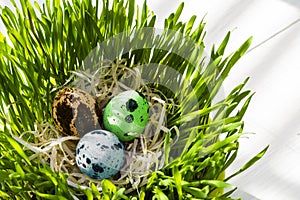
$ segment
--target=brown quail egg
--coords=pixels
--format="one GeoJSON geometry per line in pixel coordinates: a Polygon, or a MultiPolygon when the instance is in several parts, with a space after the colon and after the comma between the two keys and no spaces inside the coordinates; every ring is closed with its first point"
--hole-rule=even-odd
{"type": "Polygon", "coordinates": [[[89,132],[97,129],[101,129],[100,123],[102,119],[102,114],[100,109],[94,98],[87,92],[77,88],[64,88],[57,93],[54,99],[53,104],[53,109],[52,111],[54,122],[58,131],[65,135],[82,137],[84,135],[89,132]]]}

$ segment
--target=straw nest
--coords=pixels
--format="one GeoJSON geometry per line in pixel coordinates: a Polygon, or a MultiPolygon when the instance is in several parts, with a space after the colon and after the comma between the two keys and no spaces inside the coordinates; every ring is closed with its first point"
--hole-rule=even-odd
{"type": "MultiPolygon", "coordinates": [[[[149,174],[162,168],[165,164],[165,145],[173,145],[176,141],[179,132],[177,127],[167,127],[167,116],[173,112],[176,107],[173,99],[167,98],[164,94],[143,82],[140,71],[136,68],[127,67],[126,61],[122,60],[117,62],[105,62],[101,64],[98,70],[91,72],[88,70],[74,71],[65,86],[70,86],[79,88],[88,92],[93,96],[103,109],[108,101],[113,97],[123,91],[132,89],[143,93],[148,100],[150,108],[150,116],[149,121],[143,133],[132,141],[124,143],[126,159],[125,163],[118,174],[110,179],[115,185],[125,187],[127,193],[137,189],[147,183],[149,174]],[[165,139],[166,135],[171,132],[176,135],[168,140],[170,143],[166,144],[165,139]]],[[[34,131],[25,132],[18,137],[14,136],[15,139],[34,152],[30,157],[30,159],[50,166],[52,170],[62,172],[68,174],[68,184],[73,187],[88,187],[92,181],[101,192],[101,181],[92,179],[82,174],[76,165],[75,156],[76,145],[80,138],[76,136],[65,136],[56,130],[54,125],[49,121],[41,123],[36,123],[34,131]]]]}

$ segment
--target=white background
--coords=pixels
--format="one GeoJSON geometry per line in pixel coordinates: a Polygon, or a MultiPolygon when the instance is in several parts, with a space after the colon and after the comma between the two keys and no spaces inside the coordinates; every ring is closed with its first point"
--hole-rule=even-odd
{"type": "MultiPolygon", "coordinates": [[[[199,21],[205,16],[207,36],[205,42],[209,50],[213,43],[219,44],[228,31],[233,31],[227,53],[231,52],[244,42],[248,37],[253,36],[252,49],[237,64],[224,84],[225,93],[229,93],[232,88],[243,81],[247,76],[251,77],[246,88],[256,92],[245,117],[245,131],[253,133],[241,139],[240,152],[236,162],[226,173],[230,174],[239,169],[243,164],[269,144],[270,148],[262,160],[246,172],[231,180],[231,183],[240,189],[237,195],[241,195],[247,200],[255,199],[270,200],[299,200],[300,176],[299,170],[300,158],[300,87],[300,68],[299,64],[300,56],[300,1],[294,0],[200,0],[186,0],[181,20],[186,22],[193,15],[197,15],[199,21]]],[[[172,12],[174,12],[181,1],[175,0],[149,0],[148,4],[157,16],[157,28],[162,28],[164,19],[172,12]]],[[[8,0],[0,0],[0,6],[9,5],[8,0]]],[[[137,3],[142,4],[143,0],[137,0],[137,3]]],[[[3,32],[3,26],[0,27],[3,32]]]]}

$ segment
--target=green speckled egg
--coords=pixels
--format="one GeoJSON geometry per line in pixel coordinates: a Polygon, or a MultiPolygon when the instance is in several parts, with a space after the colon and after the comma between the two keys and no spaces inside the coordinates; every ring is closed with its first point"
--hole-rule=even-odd
{"type": "Polygon", "coordinates": [[[136,134],[142,133],[146,126],[149,118],[149,105],[147,100],[144,95],[133,90],[129,90],[121,93],[111,99],[107,105],[104,110],[103,117],[103,121],[105,129],[110,131],[114,133],[121,141],[129,141],[134,139],[136,134]]]}

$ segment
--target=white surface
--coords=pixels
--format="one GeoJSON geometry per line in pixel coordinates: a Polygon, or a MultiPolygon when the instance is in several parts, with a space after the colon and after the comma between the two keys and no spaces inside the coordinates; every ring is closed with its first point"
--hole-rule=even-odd
{"type": "MultiPolygon", "coordinates": [[[[248,135],[249,139],[242,139],[240,152],[237,162],[228,170],[228,174],[237,170],[249,159],[263,149],[266,145],[270,144],[270,149],[261,161],[245,173],[232,180],[234,185],[259,199],[266,200],[280,200],[284,199],[293,200],[299,199],[298,192],[300,188],[300,174],[298,170],[300,162],[300,125],[298,121],[300,117],[300,93],[298,88],[300,81],[298,77],[300,73],[299,59],[300,45],[300,22],[273,37],[244,56],[237,64],[224,84],[224,88],[226,93],[249,76],[250,80],[247,87],[256,93],[245,116],[245,131],[257,133],[253,135],[248,135]]],[[[194,14],[198,16],[198,20],[205,16],[207,34],[206,43],[209,48],[213,42],[218,44],[229,30],[233,30],[228,53],[235,49],[250,36],[254,36],[252,46],[254,47],[277,33],[296,20],[300,18],[299,1],[295,0],[288,0],[284,1],[278,0],[204,0],[200,1],[192,0],[186,0],[181,20],[186,21],[194,14]]],[[[170,13],[175,11],[181,0],[148,0],[149,7],[157,14],[158,24],[157,28],[163,28],[163,21],[170,13]]],[[[8,0],[1,0],[1,5],[7,5],[8,0]]],[[[143,1],[137,0],[138,4],[143,1]]]]}

